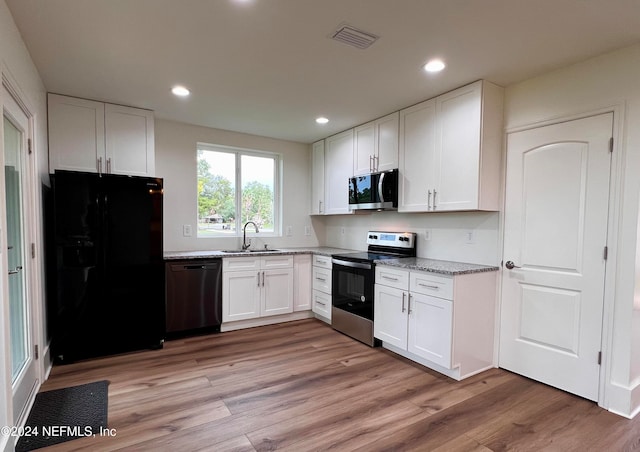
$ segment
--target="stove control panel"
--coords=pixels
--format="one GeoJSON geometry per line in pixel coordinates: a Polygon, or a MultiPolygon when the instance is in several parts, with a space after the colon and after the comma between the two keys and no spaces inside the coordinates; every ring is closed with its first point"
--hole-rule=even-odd
{"type": "Polygon", "coordinates": [[[395,232],[369,231],[367,237],[367,244],[370,245],[385,246],[399,248],[413,248],[415,245],[416,233],[408,232],[401,232],[403,233],[395,232]]]}

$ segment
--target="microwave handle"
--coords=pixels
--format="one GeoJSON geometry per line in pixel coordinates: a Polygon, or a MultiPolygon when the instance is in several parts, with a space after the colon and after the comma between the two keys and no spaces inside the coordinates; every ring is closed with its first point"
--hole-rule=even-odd
{"type": "Polygon", "coordinates": [[[380,173],[380,177],[378,183],[378,192],[381,204],[385,202],[384,198],[383,187],[383,183],[385,175],[385,173],[380,173]]]}

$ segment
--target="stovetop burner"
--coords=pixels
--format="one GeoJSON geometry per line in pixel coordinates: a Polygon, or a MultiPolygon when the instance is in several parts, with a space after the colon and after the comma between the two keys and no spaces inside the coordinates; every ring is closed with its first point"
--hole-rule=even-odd
{"type": "Polygon", "coordinates": [[[331,257],[354,262],[372,262],[376,260],[380,260],[395,259],[403,257],[416,257],[416,233],[397,233],[370,231],[367,237],[368,251],[364,252],[360,252],[337,254],[331,257]]]}

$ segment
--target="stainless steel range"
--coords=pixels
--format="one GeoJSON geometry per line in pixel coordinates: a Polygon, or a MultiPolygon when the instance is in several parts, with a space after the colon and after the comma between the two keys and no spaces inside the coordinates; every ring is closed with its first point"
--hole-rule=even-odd
{"type": "Polygon", "coordinates": [[[416,257],[416,233],[369,231],[367,235],[368,252],[341,254],[332,256],[333,269],[332,274],[332,327],[337,330],[371,346],[378,345],[373,336],[374,304],[375,260],[395,259],[402,257],[416,257]]]}

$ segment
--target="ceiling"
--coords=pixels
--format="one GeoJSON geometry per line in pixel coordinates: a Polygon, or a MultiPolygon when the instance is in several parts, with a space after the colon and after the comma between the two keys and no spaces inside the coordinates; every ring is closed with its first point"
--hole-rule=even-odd
{"type": "Polygon", "coordinates": [[[478,79],[486,79],[503,86],[640,41],[640,0],[188,0],[5,0],[13,16],[48,91],[151,109],[158,118],[306,143],[314,141],[416,103],[478,79]],[[328,38],[344,22],[380,37],[369,49],[360,50],[328,38]],[[448,67],[439,74],[426,74],[420,67],[434,56],[446,61],[448,67]],[[169,90],[175,84],[182,84],[193,92],[188,98],[176,98],[169,90]],[[313,119],[324,114],[331,122],[319,126],[313,119]]]}

